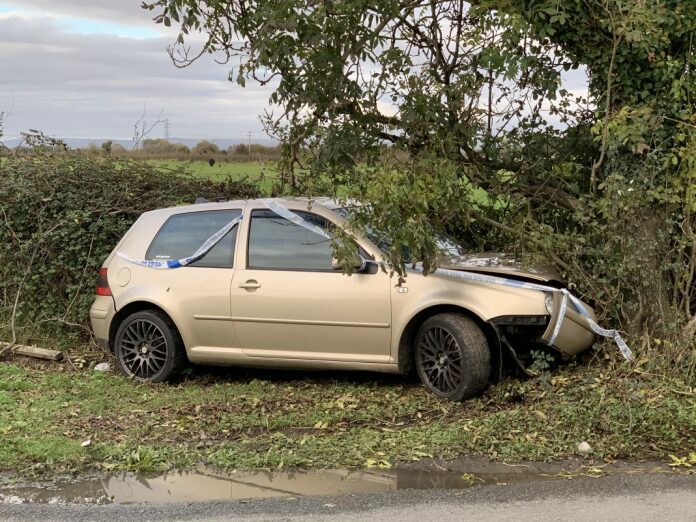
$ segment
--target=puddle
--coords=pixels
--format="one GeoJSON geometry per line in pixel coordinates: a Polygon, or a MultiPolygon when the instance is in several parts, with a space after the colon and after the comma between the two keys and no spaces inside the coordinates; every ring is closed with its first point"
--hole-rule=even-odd
{"type": "Polygon", "coordinates": [[[311,495],[337,495],[349,493],[386,492],[401,489],[456,489],[484,483],[498,483],[523,478],[519,472],[510,476],[478,476],[449,471],[397,470],[374,470],[358,471],[336,470],[309,471],[264,472],[219,474],[208,471],[155,475],[126,473],[96,479],[56,482],[46,485],[19,485],[0,488],[0,503],[89,503],[104,504],[192,502],[196,501],[306,496],[311,495]]]}
{"type": "Polygon", "coordinates": [[[385,492],[403,489],[462,489],[478,485],[506,484],[556,479],[565,475],[563,470],[540,470],[525,466],[509,466],[498,464],[489,469],[477,469],[475,474],[458,471],[406,469],[384,470],[379,469],[354,471],[338,470],[216,473],[206,469],[188,473],[148,474],[123,473],[96,478],[56,481],[49,484],[0,485],[0,504],[39,503],[55,504],[72,503],[109,504],[149,503],[153,504],[224,500],[235,500],[316,495],[338,495],[350,493],[385,492]]]}

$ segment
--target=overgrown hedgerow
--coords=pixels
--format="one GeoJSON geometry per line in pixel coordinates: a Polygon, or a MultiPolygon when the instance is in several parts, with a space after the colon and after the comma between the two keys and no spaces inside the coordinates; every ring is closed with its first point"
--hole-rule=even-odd
{"type": "Polygon", "coordinates": [[[191,177],[183,168],[164,171],[145,162],[103,157],[91,157],[76,152],[37,147],[29,154],[16,154],[0,157],[0,340],[45,343],[49,345],[88,340],[88,309],[93,299],[96,274],[102,262],[141,213],[158,208],[190,203],[198,196],[210,198],[246,198],[259,196],[258,188],[244,181],[215,181],[191,177]]]}

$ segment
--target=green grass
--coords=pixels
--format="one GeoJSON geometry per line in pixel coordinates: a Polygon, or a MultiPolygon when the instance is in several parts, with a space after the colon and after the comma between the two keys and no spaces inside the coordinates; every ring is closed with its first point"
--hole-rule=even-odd
{"type": "Polygon", "coordinates": [[[21,474],[93,469],[156,470],[194,467],[198,462],[221,468],[251,469],[289,467],[358,467],[382,465],[433,457],[451,458],[467,454],[509,461],[562,459],[574,456],[578,442],[589,441],[597,458],[667,458],[668,453],[683,456],[696,450],[696,400],[684,382],[624,369],[608,371],[598,367],[571,366],[531,381],[510,380],[489,389],[483,397],[458,404],[437,400],[419,385],[397,377],[348,373],[320,373],[309,377],[296,373],[227,369],[197,369],[175,385],[140,385],[118,375],[71,369],[68,365],[38,366],[3,363],[0,367],[0,470],[14,470],[21,474]]]}
{"type": "Polygon", "coordinates": [[[149,160],[148,162],[163,170],[170,170],[183,168],[197,176],[219,181],[229,178],[236,180],[246,179],[256,184],[264,195],[269,195],[278,179],[276,165],[272,162],[217,162],[212,166],[206,161],[155,160],[149,160]]]}

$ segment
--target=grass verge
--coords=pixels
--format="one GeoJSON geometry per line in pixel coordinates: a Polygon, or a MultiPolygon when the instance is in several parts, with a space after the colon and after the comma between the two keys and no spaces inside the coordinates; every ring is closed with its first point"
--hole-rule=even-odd
{"type": "Polygon", "coordinates": [[[483,397],[458,404],[437,400],[418,385],[400,377],[336,372],[311,374],[231,369],[196,369],[174,385],[140,385],[117,375],[74,369],[66,364],[42,365],[15,361],[0,363],[0,470],[11,470],[21,475],[96,469],[151,471],[191,467],[201,463],[225,469],[300,467],[318,468],[384,466],[431,457],[452,458],[466,453],[505,461],[566,459],[575,455],[578,442],[588,441],[596,458],[667,459],[669,454],[684,456],[696,450],[696,403],[694,391],[678,378],[643,372],[640,368],[609,370],[598,365],[573,365],[529,381],[510,380],[491,387],[483,397]]]}
{"type": "Polygon", "coordinates": [[[261,192],[266,196],[270,195],[274,187],[278,182],[278,175],[275,162],[217,162],[211,165],[206,161],[193,160],[189,161],[173,160],[148,160],[148,162],[160,170],[166,171],[184,168],[195,176],[216,181],[223,181],[227,179],[232,179],[237,181],[246,180],[258,187],[261,192]]]}

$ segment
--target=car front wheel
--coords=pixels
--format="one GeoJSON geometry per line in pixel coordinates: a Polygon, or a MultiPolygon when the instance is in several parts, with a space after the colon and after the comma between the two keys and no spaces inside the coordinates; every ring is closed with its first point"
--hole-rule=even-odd
{"type": "Polygon", "coordinates": [[[458,401],[477,395],[488,386],[490,373],[490,350],[485,336],[480,327],[470,318],[462,314],[446,313],[432,316],[423,323],[416,336],[415,353],[416,368],[421,381],[427,388],[441,398],[458,401]]]}
{"type": "Polygon", "coordinates": [[[114,341],[116,362],[117,366],[122,373],[137,380],[156,383],[164,381],[175,375],[183,366],[185,359],[183,344],[175,327],[169,318],[162,312],[155,310],[147,310],[134,313],[126,318],[119,326],[114,341]]]}

